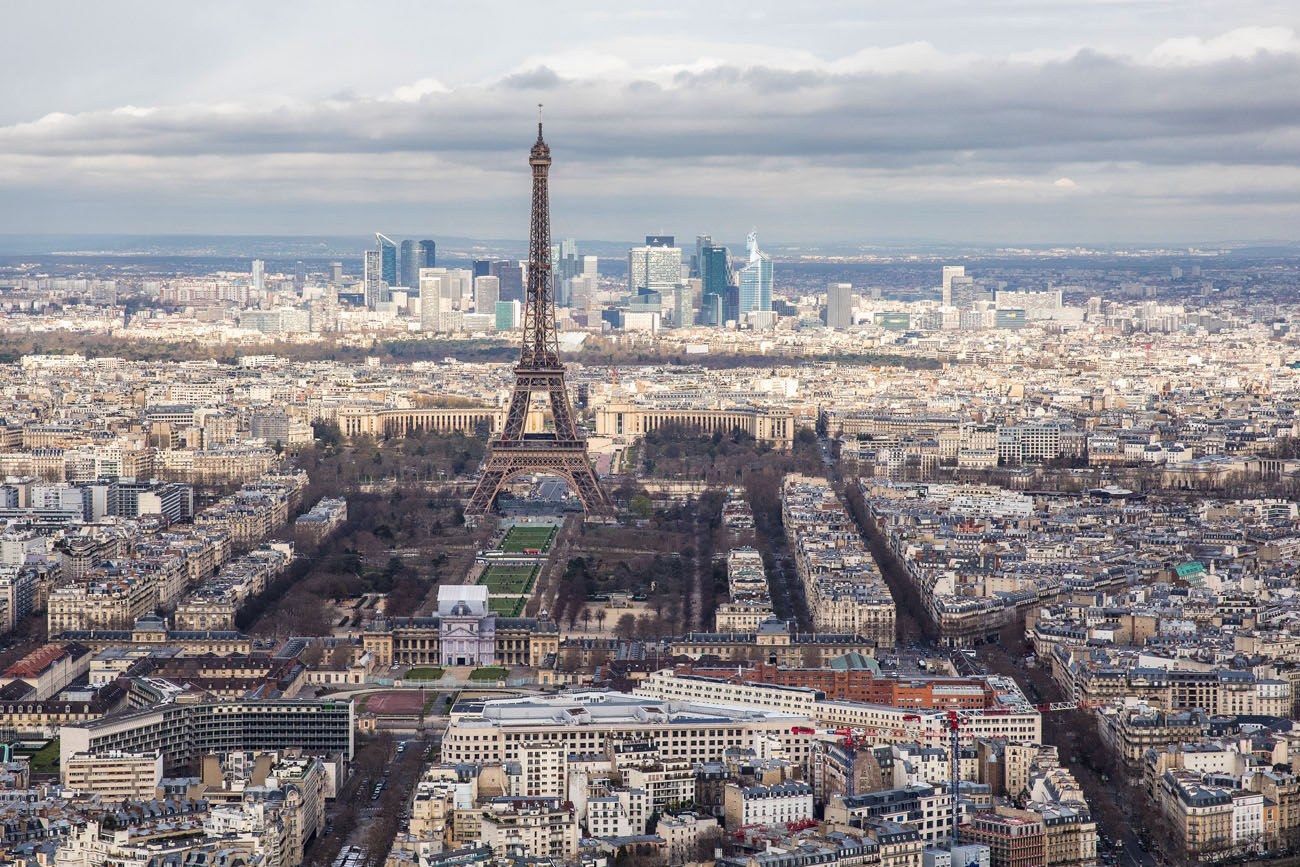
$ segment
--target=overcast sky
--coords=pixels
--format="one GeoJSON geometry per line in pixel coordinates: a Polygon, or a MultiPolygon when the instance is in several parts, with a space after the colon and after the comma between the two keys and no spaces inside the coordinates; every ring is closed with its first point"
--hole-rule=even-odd
{"type": "Polygon", "coordinates": [[[658,232],[742,237],[752,226],[772,242],[935,240],[1003,243],[1164,242],[1300,237],[1300,3],[1289,0],[943,0],[812,2],[465,2],[63,2],[6,2],[0,51],[0,232],[390,233],[523,238],[527,229],[527,153],[540,100],[554,157],[552,197],[555,234],[618,240],[658,232]]]}

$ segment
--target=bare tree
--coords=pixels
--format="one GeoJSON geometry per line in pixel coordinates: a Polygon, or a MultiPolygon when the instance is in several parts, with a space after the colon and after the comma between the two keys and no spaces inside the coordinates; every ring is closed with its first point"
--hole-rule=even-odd
{"type": "Polygon", "coordinates": [[[311,642],[306,645],[298,657],[299,662],[309,668],[313,668],[318,667],[324,656],[323,646],[317,642],[311,642]]]}
{"type": "Polygon", "coordinates": [[[614,628],[615,635],[625,640],[631,640],[636,637],[637,623],[635,615],[631,613],[626,613],[621,615],[614,628]]]}
{"type": "Polygon", "coordinates": [[[330,655],[330,665],[334,668],[344,668],[351,664],[353,653],[353,647],[349,642],[343,641],[335,646],[330,655]]]}

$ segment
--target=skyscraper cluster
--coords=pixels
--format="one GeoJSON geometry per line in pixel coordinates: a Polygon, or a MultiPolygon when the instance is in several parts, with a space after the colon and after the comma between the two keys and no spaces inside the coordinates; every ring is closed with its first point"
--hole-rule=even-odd
{"type": "MultiPolygon", "coordinates": [[[[756,232],[747,236],[744,259],[733,262],[731,250],[708,235],[696,236],[693,249],[684,249],[671,234],[646,235],[643,243],[627,250],[626,296],[610,298],[608,284],[602,294],[596,256],[582,254],[575,239],[563,239],[550,246],[553,290],[557,307],[570,310],[578,323],[606,322],[613,328],[652,331],[664,326],[747,327],[765,329],[773,327],[777,318],[773,308],[773,266],[771,257],[760,248],[756,232]]],[[[435,241],[410,239],[397,241],[382,233],[375,233],[375,246],[363,254],[364,305],[372,311],[391,301],[403,309],[419,310],[422,331],[447,331],[455,314],[470,309],[512,328],[524,298],[528,265],[517,259],[477,258],[466,271],[437,267],[435,241]]]]}
{"type": "Polygon", "coordinates": [[[698,235],[689,261],[684,261],[683,252],[673,236],[659,235],[647,236],[644,244],[630,249],[628,255],[628,296],[612,310],[605,311],[605,319],[616,327],[656,330],[661,320],[676,327],[700,325],[718,327],[733,323],[738,326],[769,328],[775,321],[772,299],[773,273],[771,258],[759,248],[756,233],[750,233],[746,246],[747,259],[739,269],[733,268],[730,251],[725,245],[715,244],[710,235],[698,235]]]}
{"type": "Polygon", "coordinates": [[[363,281],[365,304],[373,310],[377,304],[390,301],[393,288],[401,287],[410,290],[419,289],[420,269],[436,267],[436,242],[432,240],[403,240],[400,246],[386,235],[376,232],[374,249],[366,251],[363,257],[363,281]]]}

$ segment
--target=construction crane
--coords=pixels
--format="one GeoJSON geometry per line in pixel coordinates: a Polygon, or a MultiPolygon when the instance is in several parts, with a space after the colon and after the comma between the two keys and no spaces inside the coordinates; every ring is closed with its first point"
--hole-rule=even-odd
{"type": "MultiPolygon", "coordinates": [[[[958,844],[959,804],[962,718],[966,716],[988,716],[1009,715],[1012,711],[1007,708],[988,708],[977,710],[951,709],[927,715],[942,721],[941,731],[922,731],[923,716],[917,713],[904,714],[901,718],[903,726],[890,728],[866,727],[839,727],[823,729],[806,726],[795,726],[790,730],[795,734],[805,734],[853,748],[872,745],[871,735],[885,734],[894,737],[915,737],[918,741],[928,739],[947,739],[949,755],[950,831],[950,845],[955,848],[958,844]],[[915,730],[910,729],[908,724],[915,724],[915,730]]],[[[1066,712],[1093,707],[1093,703],[1075,700],[1045,703],[1033,706],[1040,713],[1066,712]]]]}
{"type": "Polygon", "coordinates": [[[950,853],[958,844],[959,791],[960,785],[960,716],[956,710],[948,710],[947,715],[947,722],[950,738],[949,748],[950,778],[950,808],[951,816],[950,839],[950,853]]]}

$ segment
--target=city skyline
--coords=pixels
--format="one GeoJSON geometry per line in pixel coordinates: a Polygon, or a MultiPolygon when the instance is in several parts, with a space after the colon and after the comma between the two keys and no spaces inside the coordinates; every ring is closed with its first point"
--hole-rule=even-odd
{"type": "Polygon", "coordinates": [[[6,9],[0,128],[0,857],[12,867],[1287,867],[1300,851],[1300,8],[1282,0],[919,0],[628,4],[301,0],[272,4],[53,1],[6,9]]]}
{"type": "MultiPolygon", "coordinates": [[[[147,3],[111,12],[79,7],[86,33],[119,35],[127,49],[108,62],[101,48],[52,24],[74,4],[18,11],[0,44],[20,67],[59,56],[58,71],[15,77],[0,89],[1,232],[361,233],[376,225],[436,235],[522,238],[507,131],[530,123],[534,102],[544,101],[568,196],[555,209],[557,236],[633,238],[658,225],[740,239],[753,226],[786,243],[887,241],[908,238],[957,243],[1168,243],[1293,238],[1300,202],[1294,147],[1300,75],[1300,13],[1286,4],[1008,3],[979,14],[940,2],[860,12],[848,4],[824,3],[800,15],[761,3],[730,8],[726,27],[707,29],[683,5],[624,12],[574,5],[543,51],[506,19],[472,52],[453,45],[433,58],[407,44],[422,27],[396,28],[327,5],[311,16],[289,3],[253,33],[222,15],[192,19],[147,3]],[[381,41],[386,63],[362,62],[381,41]],[[78,86],[93,70],[99,87],[78,86]]],[[[399,6],[404,21],[437,20],[445,32],[474,31],[484,14],[399,6]]]]}

